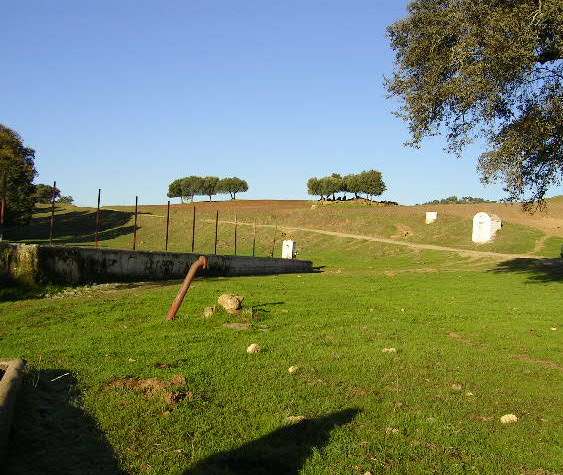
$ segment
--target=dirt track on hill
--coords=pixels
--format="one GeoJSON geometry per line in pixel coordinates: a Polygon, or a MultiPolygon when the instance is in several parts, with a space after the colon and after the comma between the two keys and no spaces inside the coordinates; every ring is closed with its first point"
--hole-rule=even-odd
{"type": "MultiPolygon", "coordinates": [[[[403,241],[379,237],[346,233],[309,228],[305,228],[280,225],[277,228],[281,229],[308,232],[344,238],[348,238],[369,241],[378,242],[407,247],[422,250],[432,250],[452,252],[465,256],[484,257],[499,259],[536,258],[539,257],[529,254],[510,254],[454,248],[429,244],[407,242],[403,241]]],[[[276,225],[262,224],[256,224],[256,227],[267,228],[274,228],[276,225]]],[[[240,225],[253,226],[254,223],[239,222],[236,224],[240,225]]],[[[234,225],[235,221],[218,221],[221,223],[234,225]]]]}

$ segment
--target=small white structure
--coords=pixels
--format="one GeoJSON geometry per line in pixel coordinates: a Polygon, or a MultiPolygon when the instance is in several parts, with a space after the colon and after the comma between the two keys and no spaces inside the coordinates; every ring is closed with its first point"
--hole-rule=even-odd
{"type": "Polygon", "coordinates": [[[438,216],[438,213],[436,212],[426,212],[425,220],[425,224],[430,224],[436,221],[438,216]]]}
{"type": "Polygon", "coordinates": [[[284,240],[282,246],[282,258],[289,259],[295,259],[297,254],[297,251],[296,242],[291,240],[284,240]]]}
{"type": "Polygon", "coordinates": [[[488,214],[484,212],[478,212],[473,218],[473,222],[472,241],[476,243],[485,243],[490,241],[494,238],[495,234],[502,226],[502,220],[497,216],[492,214],[488,214]]]}

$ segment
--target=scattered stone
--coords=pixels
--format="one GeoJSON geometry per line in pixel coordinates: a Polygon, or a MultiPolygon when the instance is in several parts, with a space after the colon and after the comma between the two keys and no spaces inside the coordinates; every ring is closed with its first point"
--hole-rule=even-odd
{"type": "Polygon", "coordinates": [[[252,345],[248,346],[246,350],[248,354],[252,354],[260,352],[262,349],[262,347],[260,345],[256,344],[250,344],[252,345]]]}
{"type": "Polygon", "coordinates": [[[461,391],[463,388],[461,384],[459,384],[455,383],[451,385],[452,390],[453,390],[457,392],[461,391]]]}
{"type": "Polygon", "coordinates": [[[551,327],[550,330],[555,331],[558,329],[555,327],[551,327]]]}
{"type": "Polygon", "coordinates": [[[503,424],[509,424],[518,422],[518,418],[516,415],[512,414],[505,414],[500,418],[500,422],[503,424]]]}
{"type": "Polygon", "coordinates": [[[130,363],[132,363],[136,361],[135,359],[131,358],[129,358],[128,361],[130,363]]]}
{"type": "Polygon", "coordinates": [[[436,418],[432,417],[428,417],[427,419],[426,417],[426,422],[430,423],[434,423],[436,420],[436,418]]]}
{"type": "Polygon", "coordinates": [[[469,391],[464,394],[469,397],[474,396],[474,393],[473,393],[469,391]]]}
{"type": "Polygon", "coordinates": [[[164,363],[156,363],[152,366],[156,369],[166,369],[173,368],[175,365],[164,363]]]}
{"type": "Polygon", "coordinates": [[[288,372],[292,374],[297,372],[299,368],[297,367],[299,366],[291,366],[288,368],[288,372]]]}
{"type": "Polygon", "coordinates": [[[395,353],[397,352],[396,348],[391,347],[389,348],[384,348],[383,347],[382,352],[387,353],[395,353]]]}
{"type": "Polygon", "coordinates": [[[233,294],[222,294],[218,299],[218,304],[222,306],[227,312],[232,313],[237,313],[242,307],[242,302],[244,301],[244,297],[233,294]]]}
{"type": "Polygon", "coordinates": [[[165,394],[164,399],[167,404],[175,404],[184,400],[192,401],[194,397],[192,391],[182,391],[178,392],[169,392],[165,394]]]}
{"type": "Polygon", "coordinates": [[[212,316],[215,312],[215,306],[210,306],[212,307],[205,307],[204,310],[204,317],[208,318],[212,316]]]}
{"type": "Polygon", "coordinates": [[[304,416],[298,415],[300,416],[289,416],[285,419],[289,422],[292,423],[298,423],[303,421],[306,419],[305,416],[304,416]]]}
{"type": "Polygon", "coordinates": [[[385,430],[386,434],[397,434],[401,431],[397,428],[395,428],[387,427],[385,430]]]}
{"type": "Polygon", "coordinates": [[[253,327],[252,326],[251,324],[243,323],[225,323],[224,322],[223,327],[230,329],[237,330],[247,330],[253,327]]]}

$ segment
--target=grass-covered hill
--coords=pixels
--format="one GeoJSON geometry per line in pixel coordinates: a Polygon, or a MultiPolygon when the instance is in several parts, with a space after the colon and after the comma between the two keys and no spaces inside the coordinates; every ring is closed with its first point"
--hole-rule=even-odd
{"type": "MultiPolygon", "coordinates": [[[[219,211],[219,253],[232,253],[234,248],[234,215],[240,224],[238,231],[238,253],[251,254],[253,227],[247,224],[257,223],[257,255],[269,255],[272,251],[274,228],[259,226],[268,225],[277,227],[276,239],[294,236],[296,232],[286,230],[283,226],[324,230],[387,238],[406,242],[432,244],[467,249],[517,254],[532,254],[558,258],[563,240],[563,201],[555,199],[549,203],[548,211],[534,214],[523,213],[519,205],[488,203],[473,205],[400,206],[382,207],[359,205],[343,202],[337,202],[325,205],[312,201],[246,201],[206,202],[172,205],[169,245],[171,251],[191,251],[193,208],[196,208],[196,230],[195,251],[205,253],[214,252],[215,215],[219,211]],[[503,220],[503,228],[492,243],[477,246],[471,242],[472,217],[478,210],[498,214],[503,220]],[[424,225],[424,213],[429,210],[438,211],[439,220],[431,225],[424,225]]],[[[95,230],[95,209],[74,207],[69,205],[57,205],[54,243],[63,244],[93,245],[95,230]]],[[[101,245],[105,247],[130,248],[132,244],[134,224],[133,207],[109,206],[102,209],[101,245]]],[[[145,250],[163,250],[165,243],[166,205],[140,206],[137,248],[145,250]]],[[[44,242],[48,239],[50,212],[48,206],[39,206],[31,225],[24,228],[8,230],[7,239],[33,242],[44,242]]],[[[299,238],[303,250],[307,249],[312,236],[307,232],[299,238]]],[[[274,252],[280,253],[278,244],[274,252]]]]}

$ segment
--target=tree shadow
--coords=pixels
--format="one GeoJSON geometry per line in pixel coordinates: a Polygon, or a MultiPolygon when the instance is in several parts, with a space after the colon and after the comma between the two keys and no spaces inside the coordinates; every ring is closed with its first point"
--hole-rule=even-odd
{"type": "Polygon", "coordinates": [[[8,445],[7,456],[1,473],[5,475],[21,475],[42,474],[46,475],[87,474],[123,474],[112,448],[92,417],[80,408],[80,396],[75,378],[66,369],[48,369],[46,370],[26,372],[17,403],[11,440],[8,445]]]}
{"type": "MultiPolygon", "coordinates": [[[[53,244],[86,243],[95,242],[96,220],[96,211],[73,211],[56,215],[54,229],[53,244]]],[[[114,239],[119,236],[133,234],[134,226],[128,224],[134,213],[101,209],[100,214],[100,230],[99,237],[101,241],[114,239]]],[[[35,216],[28,226],[13,226],[6,229],[6,236],[9,241],[44,242],[49,240],[50,228],[50,213],[40,216],[35,216]]]]}
{"type": "Polygon", "coordinates": [[[221,474],[269,475],[287,475],[298,474],[306,461],[311,455],[314,448],[320,449],[328,443],[331,431],[337,427],[351,422],[360,411],[359,409],[347,409],[325,416],[306,420],[277,430],[263,437],[232,450],[223,452],[210,456],[184,472],[184,475],[217,475],[221,474]]]}
{"type": "Polygon", "coordinates": [[[537,282],[559,282],[563,283],[563,259],[535,258],[518,258],[498,263],[496,267],[489,272],[499,273],[514,272],[514,273],[525,274],[529,276],[529,280],[537,282]]]}

